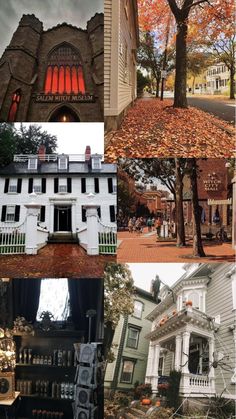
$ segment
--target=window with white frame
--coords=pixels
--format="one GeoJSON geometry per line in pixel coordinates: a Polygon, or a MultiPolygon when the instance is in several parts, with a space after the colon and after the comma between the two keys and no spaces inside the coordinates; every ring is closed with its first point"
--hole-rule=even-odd
{"type": "Polygon", "coordinates": [[[58,162],[58,166],[60,170],[66,170],[67,168],[67,156],[60,156],[58,162]]]}
{"type": "Polygon", "coordinates": [[[127,383],[132,383],[133,376],[135,364],[135,362],[131,360],[124,360],[123,362],[121,376],[120,382],[127,383]]]}
{"type": "Polygon", "coordinates": [[[101,159],[98,155],[97,157],[92,157],[92,169],[98,170],[101,169],[101,159]]]}
{"type": "Polygon", "coordinates": [[[42,180],[39,178],[35,179],[34,178],[33,184],[33,188],[35,193],[41,193],[42,191],[42,180]]]}
{"type": "Polygon", "coordinates": [[[11,179],[10,179],[8,191],[10,193],[16,193],[17,191],[17,179],[15,178],[11,179]]]}
{"type": "Polygon", "coordinates": [[[67,179],[65,178],[59,178],[58,188],[58,192],[61,193],[67,193],[67,179]]]}
{"type": "Polygon", "coordinates": [[[15,206],[13,205],[9,205],[8,207],[7,205],[6,212],[6,221],[9,222],[14,221],[15,219],[15,206]]]}
{"type": "Polygon", "coordinates": [[[140,330],[136,328],[129,326],[128,331],[127,345],[125,346],[135,349],[137,349],[138,345],[140,330]]]}
{"type": "Polygon", "coordinates": [[[37,165],[38,161],[37,158],[29,158],[28,163],[28,169],[32,170],[36,170],[37,169],[37,165]]]}
{"type": "Polygon", "coordinates": [[[200,307],[199,294],[196,292],[191,292],[190,294],[189,292],[188,299],[190,301],[192,301],[192,307],[197,308],[195,309],[200,309],[200,307]]]}
{"type": "Polygon", "coordinates": [[[136,300],[134,302],[134,309],[133,316],[138,318],[141,319],[142,317],[143,308],[144,304],[140,301],[136,300]]]}

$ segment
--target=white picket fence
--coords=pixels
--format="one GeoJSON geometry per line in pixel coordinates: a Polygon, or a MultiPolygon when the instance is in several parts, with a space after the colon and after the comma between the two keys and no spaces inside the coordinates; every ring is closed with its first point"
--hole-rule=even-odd
{"type": "Polygon", "coordinates": [[[17,225],[14,223],[3,223],[5,224],[0,223],[0,254],[4,255],[15,254],[24,254],[25,252],[25,235],[26,237],[25,230],[25,221],[19,225],[17,225]]]}
{"type": "Polygon", "coordinates": [[[116,254],[117,248],[117,228],[115,227],[104,225],[98,217],[99,230],[98,234],[99,248],[99,253],[102,254],[116,254]]]}

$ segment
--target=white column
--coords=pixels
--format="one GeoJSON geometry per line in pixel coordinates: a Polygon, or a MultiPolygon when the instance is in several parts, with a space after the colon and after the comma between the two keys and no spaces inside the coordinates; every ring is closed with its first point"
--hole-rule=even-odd
{"type": "Polygon", "coordinates": [[[183,337],[182,354],[182,373],[189,373],[188,363],[189,359],[189,350],[190,336],[190,332],[186,331],[184,332],[183,333],[183,337]]]}
{"type": "Polygon", "coordinates": [[[30,254],[34,255],[37,254],[37,226],[38,216],[41,206],[41,205],[33,203],[32,203],[24,205],[27,209],[26,222],[26,237],[25,241],[26,249],[26,254],[30,254]]]}
{"type": "Polygon", "coordinates": [[[72,233],[76,233],[76,207],[75,203],[72,203],[71,210],[71,221],[72,233]]]}
{"type": "Polygon", "coordinates": [[[158,370],[159,364],[160,350],[161,348],[160,344],[156,344],[158,345],[155,345],[155,352],[154,356],[153,371],[151,383],[152,385],[152,391],[155,395],[157,393],[158,389],[157,390],[158,382],[158,370]]]}
{"type": "Polygon", "coordinates": [[[98,233],[98,229],[97,210],[98,206],[96,205],[86,205],[85,208],[86,208],[87,224],[87,254],[90,255],[99,255],[99,250],[98,233]]]}
{"type": "Polygon", "coordinates": [[[175,342],[175,360],[174,367],[176,371],[179,371],[181,368],[181,358],[182,340],[182,336],[180,335],[176,335],[175,342]]]}
{"type": "Polygon", "coordinates": [[[50,203],[50,213],[49,218],[50,216],[49,224],[50,222],[49,227],[49,232],[52,233],[54,232],[54,204],[52,203],[50,203]]]}
{"type": "Polygon", "coordinates": [[[151,343],[150,341],[149,348],[148,359],[147,363],[146,374],[146,379],[149,383],[150,381],[150,377],[152,376],[153,372],[154,354],[155,348],[152,341],[151,343]]]}
{"type": "Polygon", "coordinates": [[[214,377],[214,369],[212,365],[212,364],[214,360],[214,355],[213,357],[214,351],[214,338],[212,337],[208,339],[209,349],[209,364],[210,368],[209,373],[209,377],[214,377]]]}

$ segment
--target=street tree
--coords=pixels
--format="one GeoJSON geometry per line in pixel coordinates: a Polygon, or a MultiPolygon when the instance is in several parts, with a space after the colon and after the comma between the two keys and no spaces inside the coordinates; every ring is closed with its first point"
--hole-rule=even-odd
{"type": "Polygon", "coordinates": [[[169,17],[169,13],[171,9],[176,24],[172,31],[173,35],[171,39],[175,40],[176,57],[175,68],[174,107],[187,108],[187,48],[188,28],[191,23],[191,20],[196,23],[200,21],[199,8],[202,13],[207,13],[207,10],[210,6],[210,0],[139,0],[139,5],[140,23],[147,31],[158,27],[162,29],[166,27],[169,17]]]}
{"type": "Polygon", "coordinates": [[[195,50],[193,50],[188,52],[187,61],[187,73],[193,77],[192,88],[192,92],[194,95],[195,85],[195,80],[197,76],[201,75],[206,68],[213,62],[212,57],[207,53],[203,51],[195,50]]]}
{"type": "Polygon", "coordinates": [[[146,76],[144,76],[142,72],[138,69],[137,72],[137,90],[138,96],[141,96],[145,87],[150,87],[151,83],[151,80],[146,76]]]}
{"type": "Polygon", "coordinates": [[[153,182],[153,179],[159,179],[173,195],[175,203],[175,207],[177,211],[176,222],[177,242],[177,246],[185,246],[184,218],[183,215],[183,178],[185,174],[185,165],[186,167],[185,159],[178,159],[177,166],[174,158],[167,159],[120,159],[121,168],[125,171],[135,180],[140,180],[144,183],[148,183],[153,182]]]}
{"type": "Polygon", "coordinates": [[[117,199],[119,211],[121,210],[122,216],[128,216],[131,212],[133,206],[136,202],[136,199],[134,195],[129,188],[129,187],[126,180],[125,179],[121,179],[118,173],[118,192],[117,199]]]}
{"type": "Polygon", "coordinates": [[[27,125],[21,124],[19,129],[16,132],[16,152],[19,154],[37,154],[40,145],[44,145],[46,148],[46,154],[53,154],[56,150],[57,144],[57,140],[56,136],[50,134],[39,125],[33,124],[27,125]]]}
{"type": "Polygon", "coordinates": [[[107,360],[110,351],[115,330],[121,317],[132,314],[134,307],[133,299],[134,289],[134,285],[131,272],[126,264],[108,263],[105,269],[104,276],[104,349],[105,359],[107,360]]]}
{"type": "Polygon", "coordinates": [[[15,132],[13,124],[2,123],[1,125],[0,123],[0,167],[3,167],[7,165],[11,162],[16,151],[16,141],[15,132]]]}

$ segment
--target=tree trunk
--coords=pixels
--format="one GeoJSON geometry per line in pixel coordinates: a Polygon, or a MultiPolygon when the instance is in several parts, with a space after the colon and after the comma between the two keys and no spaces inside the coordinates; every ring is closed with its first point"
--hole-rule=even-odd
{"type": "Polygon", "coordinates": [[[192,192],[192,196],[193,218],[193,256],[198,257],[204,257],[206,256],[202,245],[201,232],[201,218],[199,210],[198,194],[197,179],[197,167],[196,160],[194,157],[192,160],[191,158],[190,169],[190,176],[192,192]]]}
{"type": "Polygon", "coordinates": [[[179,247],[181,246],[185,246],[185,231],[184,224],[183,203],[183,186],[182,177],[180,169],[180,163],[178,158],[176,158],[175,161],[176,184],[176,225],[177,241],[176,245],[179,247]]]}
{"type": "Polygon", "coordinates": [[[183,108],[188,108],[187,101],[187,96],[186,92],[187,84],[187,34],[188,26],[185,19],[185,21],[177,21],[177,25],[176,48],[176,67],[175,84],[174,103],[174,107],[183,108]]]}
{"type": "Polygon", "coordinates": [[[159,95],[160,83],[160,78],[157,78],[156,81],[156,96],[158,99],[159,95]]]}
{"type": "Polygon", "coordinates": [[[195,75],[193,78],[192,90],[192,94],[196,93],[195,92],[194,89],[195,91],[195,75]]]}
{"type": "Polygon", "coordinates": [[[235,81],[234,79],[235,75],[235,67],[233,63],[230,68],[230,99],[234,99],[235,97],[235,87],[234,89],[235,81]]]}

